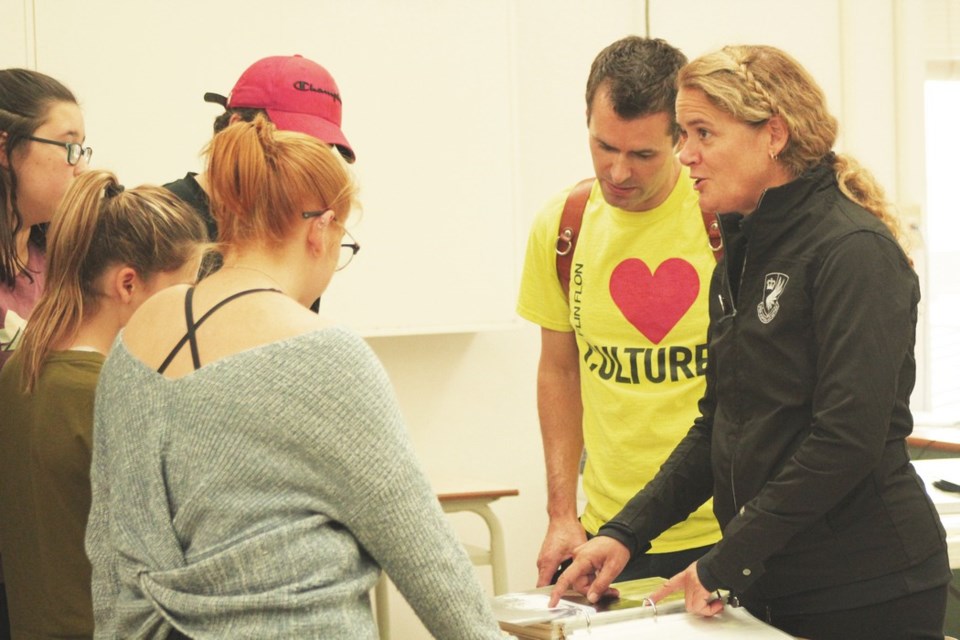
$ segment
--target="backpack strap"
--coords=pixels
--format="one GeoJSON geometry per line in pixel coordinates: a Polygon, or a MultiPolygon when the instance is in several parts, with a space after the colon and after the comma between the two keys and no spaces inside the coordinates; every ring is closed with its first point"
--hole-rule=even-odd
{"type": "Polygon", "coordinates": [[[720,231],[719,223],[716,213],[711,212],[701,211],[704,225],[708,238],[708,244],[713,252],[715,258],[718,263],[723,259],[724,252],[723,241],[720,231]]]}
{"type": "MultiPolygon", "coordinates": [[[[589,178],[581,181],[575,185],[567,197],[561,215],[556,243],[556,267],[558,278],[565,295],[569,298],[569,288],[572,258],[582,223],[584,211],[596,178],[589,178]]],[[[704,227],[708,237],[708,244],[717,262],[723,260],[724,250],[717,215],[712,212],[701,211],[704,227]]]]}
{"type": "Polygon", "coordinates": [[[572,258],[581,226],[586,205],[596,178],[586,178],[575,185],[567,197],[561,215],[556,243],[556,267],[558,278],[565,295],[569,298],[569,288],[572,258]]]}

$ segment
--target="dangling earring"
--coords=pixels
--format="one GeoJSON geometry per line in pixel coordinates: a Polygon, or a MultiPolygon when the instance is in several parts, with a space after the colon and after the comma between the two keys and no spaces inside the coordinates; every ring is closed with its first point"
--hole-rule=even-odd
{"type": "Polygon", "coordinates": [[[779,154],[775,153],[772,151],[770,151],[769,156],[771,160],[775,161],[775,162],[779,160],[779,154]]]}

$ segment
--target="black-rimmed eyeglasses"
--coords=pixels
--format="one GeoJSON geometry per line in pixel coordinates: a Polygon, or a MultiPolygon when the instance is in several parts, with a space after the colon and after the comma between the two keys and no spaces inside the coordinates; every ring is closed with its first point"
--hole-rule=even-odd
{"type": "MultiPolygon", "coordinates": [[[[360,250],[360,245],[345,227],[341,224],[344,230],[344,236],[352,242],[341,243],[339,255],[336,270],[338,271],[343,269],[351,262],[353,258],[360,250]]],[[[322,216],[327,210],[320,211],[307,211],[302,213],[302,217],[305,219],[322,216]]],[[[334,222],[340,223],[334,217],[334,222]]]]}
{"type": "Polygon", "coordinates": [[[85,147],[79,143],[58,141],[34,136],[27,136],[27,139],[37,142],[65,147],[67,151],[67,161],[70,166],[77,165],[81,159],[85,159],[88,164],[91,160],[93,151],[92,147],[87,146],[85,147]]]}

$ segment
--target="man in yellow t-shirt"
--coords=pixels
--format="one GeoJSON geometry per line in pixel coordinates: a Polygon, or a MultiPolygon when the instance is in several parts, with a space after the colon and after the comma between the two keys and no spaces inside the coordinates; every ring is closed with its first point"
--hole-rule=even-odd
{"type": "MultiPolygon", "coordinates": [[[[715,264],[691,180],[675,155],[678,132],[674,109],[676,72],[687,61],[683,54],[662,40],[629,36],[606,47],[592,63],[586,94],[589,143],[596,179],[586,206],[570,268],[569,297],[564,293],[557,275],[556,250],[560,217],[569,189],[555,197],[537,216],[529,238],[517,310],[521,316],[541,326],[542,345],[538,375],[538,403],[547,472],[549,525],[538,559],[538,587],[553,582],[562,563],[649,482],[698,415],[697,403],[705,388],[709,280],[715,264]],[[582,483],[588,503],[578,518],[577,479],[582,452],[587,452],[582,483]]],[[[721,536],[709,501],[682,523],[661,534],[647,553],[635,555],[617,580],[675,575],[706,552],[721,536]]]]}

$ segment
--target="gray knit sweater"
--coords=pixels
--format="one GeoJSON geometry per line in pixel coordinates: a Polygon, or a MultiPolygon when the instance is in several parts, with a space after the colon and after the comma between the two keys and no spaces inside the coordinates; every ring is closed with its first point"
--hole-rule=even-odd
{"type": "Polygon", "coordinates": [[[165,638],[173,626],[192,638],[376,638],[369,594],[382,566],[433,635],[450,640],[502,638],[465,552],[449,526],[413,452],[388,379],[373,353],[357,335],[340,328],[327,328],[227,356],[177,380],[167,380],[130,355],[119,336],[103,367],[96,398],[92,482],[92,508],[85,542],[93,567],[93,595],[97,638],[165,638]]]}

